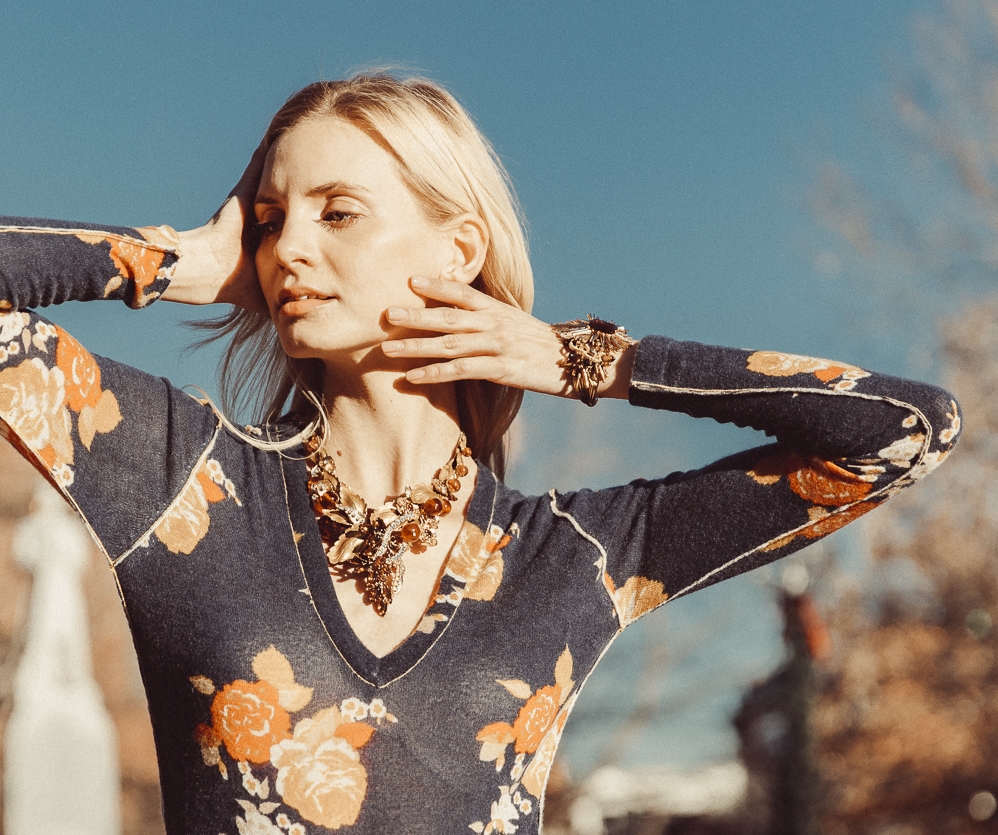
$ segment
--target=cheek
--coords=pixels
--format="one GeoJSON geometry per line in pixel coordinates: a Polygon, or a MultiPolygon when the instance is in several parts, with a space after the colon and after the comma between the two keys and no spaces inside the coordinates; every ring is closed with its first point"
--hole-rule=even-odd
{"type": "Polygon", "coordinates": [[[276,272],[274,258],[261,246],[254,257],[254,264],[258,282],[269,306],[273,308],[276,280],[275,281],[276,272]]]}

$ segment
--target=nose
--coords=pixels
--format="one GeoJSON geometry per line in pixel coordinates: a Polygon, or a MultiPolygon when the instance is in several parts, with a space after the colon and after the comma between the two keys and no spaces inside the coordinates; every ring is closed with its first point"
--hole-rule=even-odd
{"type": "Polygon", "coordinates": [[[274,256],[279,265],[292,272],[296,266],[316,264],[316,242],[315,237],[316,225],[307,218],[297,218],[290,214],[285,219],[274,244],[274,256]]]}

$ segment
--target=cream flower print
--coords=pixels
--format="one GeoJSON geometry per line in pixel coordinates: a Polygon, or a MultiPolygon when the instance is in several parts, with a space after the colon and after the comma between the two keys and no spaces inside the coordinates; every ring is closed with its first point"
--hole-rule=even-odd
{"type": "Polygon", "coordinates": [[[354,825],[360,815],[368,785],[367,771],[359,753],[382,727],[398,721],[379,697],[367,703],[354,695],[309,716],[292,717],[311,705],[314,690],[297,682],[289,659],[273,645],[255,655],[251,664],[258,681],[237,680],[219,687],[203,674],[189,677],[195,691],[211,698],[211,722],[199,724],[193,733],[206,765],[217,767],[223,780],[230,774],[223,757],[223,750],[234,762],[247,796],[265,801],[258,806],[240,799],[245,815],[235,821],[240,834],[281,832],[290,835],[307,835],[305,822],[333,829],[354,825]]]}
{"type": "Polygon", "coordinates": [[[951,400],[949,409],[947,415],[950,421],[950,425],[939,433],[939,439],[942,444],[951,444],[959,433],[961,428],[961,419],[956,402],[951,400]]]}
{"type": "Polygon", "coordinates": [[[14,342],[8,345],[0,345],[0,364],[4,364],[13,357],[20,355],[21,351],[20,345],[18,343],[14,342]]]}
{"type": "Polygon", "coordinates": [[[895,441],[887,447],[879,450],[878,454],[880,458],[888,461],[896,467],[907,468],[910,461],[924,449],[926,437],[922,432],[906,436],[895,441]]]}
{"type": "Polygon", "coordinates": [[[367,790],[367,772],[354,745],[338,733],[344,723],[339,710],[334,706],[302,720],[295,727],[293,737],[274,746],[271,751],[271,761],[278,769],[276,788],[285,803],[295,809],[305,820],[333,829],[355,824],[367,790]]]}
{"type": "Polygon", "coordinates": [[[830,383],[834,380],[839,380],[831,388],[838,391],[848,391],[854,388],[858,380],[871,376],[869,372],[849,364],[823,359],[772,351],[756,351],[749,356],[747,362],[747,370],[773,377],[787,377],[799,374],[810,373],[824,383],[830,383]]]}
{"type": "Polygon", "coordinates": [[[195,471],[173,504],[153,528],[153,533],[172,553],[189,555],[206,536],[210,526],[209,505],[229,499],[242,506],[230,479],[226,478],[218,461],[209,458],[200,468],[195,471]]]}
{"type": "Polygon", "coordinates": [[[251,768],[247,762],[239,760],[238,769],[243,776],[242,781],[243,786],[249,795],[258,797],[265,801],[269,796],[269,781],[266,777],[261,781],[254,775],[251,768]]]}
{"type": "Polygon", "coordinates": [[[236,817],[235,822],[239,835],[284,835],[281,831],[260,808],[247,801],[239,800],[238,802],[244,811],[244,815],[236,817]]]}
{"type": "Polygon", "coordinates": [[[463,598],[488,602],[493,599],[502,581],[504,569],[503,550],[519,532],[519,527],[515,524],[507,531],[494,525],[486,532],[467,522],[462,528],[446,569],[447,573],[459,581],[466,584],[460,595],[452,600],[446,600],[456,605],[463,598]]]}
{"type": "Polygon", "coordinates": [[[359,721],[367,718],[368,712],[368,707],[366,704],[355,697],[351,697],[342,701],[340,706],[340,710],[343,717],[350,721],[359,721]]]}
{"type": "Polygon", "coordinates": [[[519,827],[513,822],[520,819],[519,810],[513,799],[511,786],[505,785],[500,787],[500,798],[492,803],[490,811],[490,819],[488,823],[476,822],[469,825],[473,832],[489,835],[493,833],[515,833],[519,827]]]}
{"type": "Polygon", "coordinates": [[[65,407],[66,392],[65,377],[61,369],[48,367],[40,358],[35,357],[0,371],[0,411],[5,417],[5,421],[20,440],[50,470],[56,466],[73,464],[74,454],[70,413],[65,407]]]}
{"type": "Polygon", "coordinates": [[[22,331],[29,326],[31,320],[29,313],[22,311],[0,312],[0,343],[9,343],[21,336],[22,331]]]}
{"type": "Polygon", "coordinates": [[[645,614],[665,603],[669,598],[661,582],[636,575],[628,578],[623,586],[618,589],[609,573],[604,573],[604,583],[612,599],[622,626],[628,626],[645,614]]]}

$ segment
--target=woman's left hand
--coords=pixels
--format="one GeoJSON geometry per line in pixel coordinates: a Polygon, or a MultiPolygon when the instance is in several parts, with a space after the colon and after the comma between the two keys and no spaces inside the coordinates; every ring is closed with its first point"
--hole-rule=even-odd
{"type": "MultiPolygon", "coordinates": [[[[449,382],[465,379],[481,379],[521,389],[566,397],[574,396],[564,377],[564,370],[558,364],[563,357],[561,341],[550,326],[525,312],[491,297],[459,281],[418,277],[410,280],[411,290],[427,299],[440,302],[442,306],[419,308],[389,308],[385,315],[390,324],[401,328],[434,332],[433,336],[386,340],[382,345],[385,355],[394,358],[421,358],[442,360],[410,369],[406,374],[407,381],[417,384],[449,382]]],[[[626,397],[633,357],[633,345],[608,369],[608,379],[600,388],[600,397],[626,397]]]]}

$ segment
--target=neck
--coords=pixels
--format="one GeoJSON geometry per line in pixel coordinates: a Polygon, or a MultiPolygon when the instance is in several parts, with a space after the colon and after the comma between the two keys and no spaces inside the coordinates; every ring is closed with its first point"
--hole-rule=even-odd
{"type": "Polygon", "coordinates": [[[460,431],[455,385],[416,386],[406,382],[403,371],[396,369],[375,369],[347,375],[342,369],[327,365],[324,392],[329,424],[325,447],[334,460],[339,478],[372,505],[378,505],[402,492],[407,485],[428,481],[452,456],[460,431]]]}

